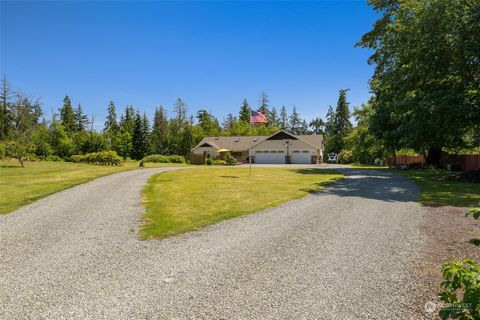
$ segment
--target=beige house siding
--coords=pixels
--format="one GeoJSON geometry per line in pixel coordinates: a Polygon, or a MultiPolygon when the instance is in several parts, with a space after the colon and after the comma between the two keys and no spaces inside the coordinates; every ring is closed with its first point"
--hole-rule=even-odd
{"type": "Polygon", "coordinates": [[[210,147],[198,147],[193,151],[195,155],[196,154],[203,155],[205,151],[206,152],[209,153],[212,158],[214,158],[218,156],[219,155],[216,148],[210,147]]]}
{"type": "Polygon", "coordinates": [[[287,157],[291,157],[295,151],[301,151],[299,152],[308,151],[309,156],[315,156],[312,160],[313,163],[321,162],[322,159],[321,154],[321,150],[316,148],[309,144],[300,140],[287,139],[283,140],[266,140],[260,143],[249,149],[249,152],[252,157],[252,161],[255,162],[255,154],[259,151],[266,151],[264,150],[273,151],[283,151],[283,154],[287,157]],[[288,143],[288,149],[287,146],[287,141],[288,143]]]}

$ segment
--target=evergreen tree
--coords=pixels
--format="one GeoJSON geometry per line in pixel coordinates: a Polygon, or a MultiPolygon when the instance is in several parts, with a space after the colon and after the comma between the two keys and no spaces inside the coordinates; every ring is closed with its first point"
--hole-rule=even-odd
{"type": "Polygon", "coordinates": [[[337,107],[335,113],[335,123],[334,121],[335,126],[334,133],[343,137],[349,134],[352,129],[352,124],[350,118],[349,103],[346,98],[346,93],[349,89],[339,89],[339,98],[337,103],[337,107]]]}
{"type": "Polygon", "coordinates": [[[218,121],[215,117],[205,110],[203,109],[202,109],[197,112],[197,115],[198,123],[203,132],[205,136],[215,136],[219,134],[220,128],[218,121]]]}
{"type": "Polygon", "coordinates": [[[13,92],[11,90],[7,80],[5,76],[4,76],[1,83],[0,102],[0,140],[5,140],[7,137],[10,130],[11,123],[10,120],[10,104],[11,106],[10,100],[13,96],[13,92]]]}
{"type": "Polygon", "coordinates": [[[190,154],[191,150],[194,146],[194,137],[192,131],[192,125],[189,121],[182,129],[180,136],[178,150],[179,155],[187,156],[190,154]]]}
{"type": "Polygon", "coordinates": [[[290,131],[294,134],[300,134],[302,122],[300,116],[297,111],[296,106],[293,106],[292,114],[290,115],[289,126],[290,131]]]}
{"type": "Polygon", "coordinates": [[[81,105],[82,104],[78,104],[78,106],[76,110],[75,111],[75,115],[76,131],[85,131],[88,125],[89,121],[88,117],[85,113],[84,115],[81,105]]]}
{"type": "Polygon", "coordinates": [[[265,116],[268,116],[269,112],[269,98],[266,92],[264,91],[261,92],[259,102],[259,107],[258,111],[262,112],[265,116]]]}
{"type": "Polygon", "coordinates": [[[175,115],[179,126],[181,127],[183,123],[186,119],[186,113],[187,111],[185,103],[183,102],[181,98],[178,98],[175,103],[174,106],[173,111],[175,115]]]}
{"type": "Polygon", "coordinates": [[[344,149],[345,143],[345,139],[352,129],[352,125],[350,121],[350,112],[348,108],[349,104],[346,98],[346,94],[347,90],[341,89],[339,92],[339,97],[334,115],[332,116],[331,112],[327,113],[327,121],[329,136],[326,142],[326,148],[327,152],[333,152],[338,154],[344,149]]]}
{"type": "Polygon", "coordinates": [[[280,129],[283,130],[288,130],[289,120],[289,118],[286,109],[284,105],[283,104],[280,113],[280,117],[279,121],[280,129]]]}
{"type": "Polygon", "coordinates": [[[120,128],[121,132],[128,132],[132,137],[135,124],[135,112],[132,105],[127,105],[125,109],[124,114],[122,114],[120,121],[120,128]]]}
{"type": "Polygon", "coordinates": [[[325,125],[324,121],[320,118],[316,118],[312,120],[311,120],[309,124],[310,128],[312,128],[312,130],[313,134],[318,135],[323,135],[324,133],[324,129],[325,125]]]}
{"type": "Polygon", "coordinates": [[[239,120],[244,122],[246,123],[250,123],[251,109],[248,103],[247,99],[244,99],[239,113],[239,120]]]}
{"type": "Polygon", "coordinates": [[[330,105],[327,112],[326,117],[325,129],[325,133],[327,136],[331,136],[334,134],[335,120],[335,113],[331,105],[330,105]]]}
{"type": "Polygon", "coordinates": [[[279,126],[278,125],[279,120],[278,116],[277,111],[275,107],[272,107],[272,109],[268,115],[269,120],[268,124],[273,127],[279,126]]]}
{"type": "Polygon", "coordinates": [[[230,135],[232,132],[235,125],[235,123],[237,120],[230,112],[226,117],[223,124],[223,130],[225,131],[230,135]]]}
{"type": "Polygon", "coordinates": [[[147,116],[144,113],[143,118],[137,110],[135,115],[134,122],[134,126],[132,138],[132,152],[131,154],[133,159],[138,160],[142,159],[148,152],[148,141],[149,125],[147,116]]]}
{"type": "Polygon", "coordinates": [[[307,122],[306,119],[303,119],[302,123],[301,121],[300,134],[305,135],[309,133],[308,131],[308,127],[309,127],[307,122]]]}
{"type": "Polygon", "coordinates": [[[151,142],[150,143],[153,153],[160,154],[168,154],[168,121],[166,112],[163,106],[161,106],[155,109],[154,120],[152,128],[151,139],[150,137],[151,142]]]}
{"type": "Polygon", "coordinates": [[[116,109],[115,105],[113,101],[110,101],[110,102],[107,109],[107,115],[103,131],[107,133],[114,133],[118,132],[119,128],[119,126],[117,122],[117,118],[116,109]]]}
{"type": "Polygon", "coordinates": [[[74,132],[75,132],[77,128],[77,124],[75,120],[75,112],[73,107],[72,107],[70,99],[68,95],[66,95],[63,101],[63,106],[59,109],[60,113],[60,120],[67,134],[70,135],[74,132]]]}

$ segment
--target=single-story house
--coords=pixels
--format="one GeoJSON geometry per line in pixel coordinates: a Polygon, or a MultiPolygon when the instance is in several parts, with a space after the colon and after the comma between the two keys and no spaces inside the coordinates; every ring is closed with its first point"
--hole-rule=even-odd
{"type": "Polygon", "coordinates": [[[201,140],[197,146],[192,149],[192,163],[199,164],[203,164],[206,158],[223,159],[228,153],[240,162],[247,163],[250,161],[257,164],[315,164],[323,162],[323,137],[320,135],[295,135],[282,130],[268,136],[252,136],[206,137],[201,140]]]}

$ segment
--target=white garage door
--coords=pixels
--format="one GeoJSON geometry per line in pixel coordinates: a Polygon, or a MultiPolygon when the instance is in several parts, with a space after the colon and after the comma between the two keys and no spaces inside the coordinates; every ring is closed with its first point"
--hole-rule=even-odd
{"type": "Polygon", "coordinates": [[[255,163],[260,164],[284,164],[285,162],[285,155],[283,151],[277,150],[257,150],[255,154],[255,163]]]}
{"type": "Polygon", "coordinates": [[[311,154],[309,150],[294,150],[292,153],[291,160],[292,164],[311,164],[311,154]]]}

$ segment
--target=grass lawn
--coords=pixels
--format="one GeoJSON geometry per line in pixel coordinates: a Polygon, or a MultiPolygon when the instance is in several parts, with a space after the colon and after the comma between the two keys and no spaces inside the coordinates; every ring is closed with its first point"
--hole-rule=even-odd
{"type": "Polygon", "coordinates": [[[450,174],[446,171],[442,170],[426,170],[411,170],[407,171],[397,170],[391,171],[408,177],[409,177],[419,185],[421,189],[421,203],[428,205],[441,205],[464,206],[475,206],[480,200],[480,184],[474,183],[451,181],[444,179],[450,174]]]}
{"type": "MultiPolygon", "coordinates": [[[[88,181],[98,177],[122,171],[131,170],[138,168],[138,162],[130,161],[126,162],[121,166],[105,166],[64,162],[52,162],[46,161],[26,162],[24,168],[20,167],[19,162],[7,161],[0,161],[0,214],[6,214],[46,196],[62,190],[88,181]]],[[[159,164],[147,163],[146,167],[172,166],[176,164],[159,164]]]]}
{"type": "Polygon", "coordinates": [[[251,177],[248,168],[230,168],[203,168],[166,172],[152,177],[144,190],[144,203],[146,208],[145,223],[141,231],[141,239],[148,239],[161,238],[198,229],[221,220],[240,216],[278,205],[289,200],[303,197],[312,192],[322,189],[328,183],[342,178],[341,174],[331,171],[319,169],[253,168],[251,177]]]}

